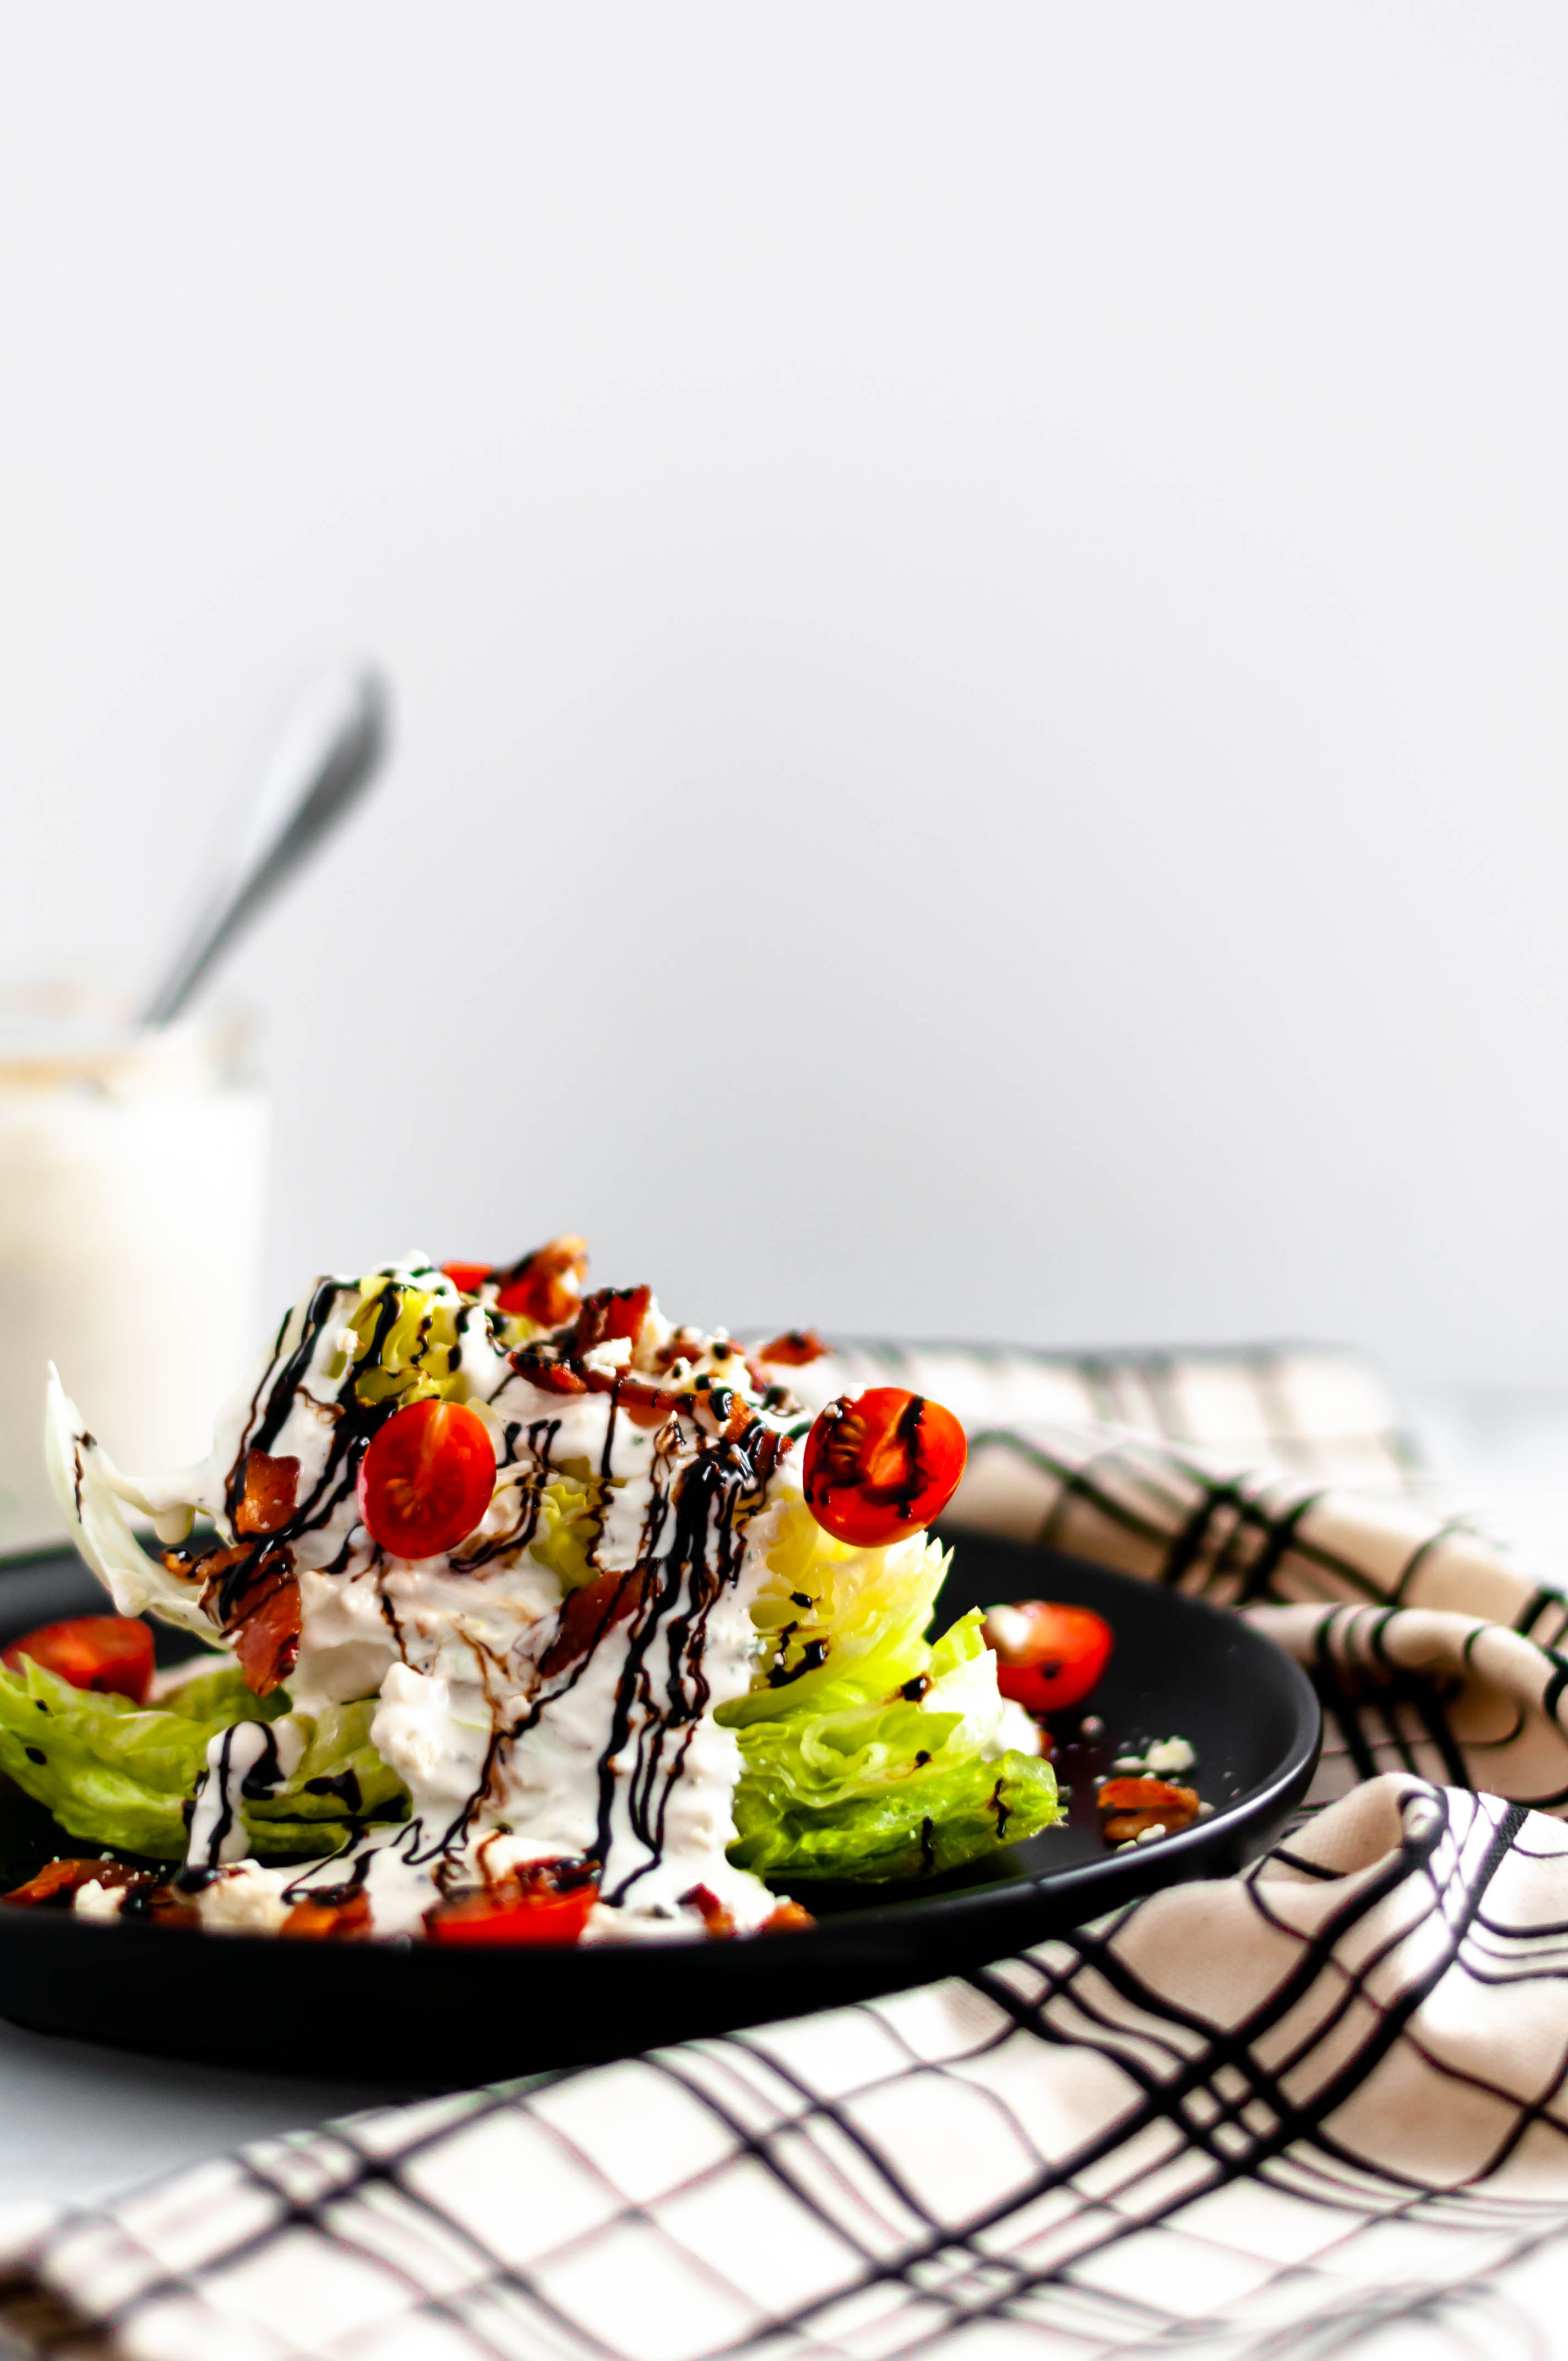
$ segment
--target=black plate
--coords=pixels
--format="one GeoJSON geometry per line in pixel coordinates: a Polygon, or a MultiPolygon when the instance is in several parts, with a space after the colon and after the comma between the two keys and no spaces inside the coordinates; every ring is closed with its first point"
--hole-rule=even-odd
{"type": "MultiPolygon", "coordinates": [[[[838,2004],[979,1964],[1074,1926],[1162,1884],[1231,1872],[1263,1849],[1305,1791],[1318,1752],[1321,1717],[1301,1670],[1245,1623],[1201,1601],[1067,1557],[987,1536],[963,1534],[940,1606],[943,1622],[971,1606],[1040,1595],[1092,1607],[1110,1620],[1117,1640],[1111,1665],[1086,1710],[1102,1718],[1104,1736],[1086,1744],[1071,1714],[1057,1722],[1058,1773],[1073,1788],[1069,1823],[945,1878],[876,1887],[798,1887],[820,1923],[807,1933],[745,1940],[492,1953],[407,1944],[341,1945],[83,1921],[64,1912],[0,1908],[0,2014],[30,2026],[180,2056],[444,2087],[586,2060],[838,2004]],[[1124,1851],[1107,1850],[1096,1829],[1093,1777],[1130,1747],[1179,1733],[1200,1757],[1191,1779],[1213,1813],[1184,1832],[1124,1851]]],[[[47,1619],[104,1608],[102,1592],[74,1559],[58,1558],[0,1570],[0,1645],[47,1619]]],[[[71,1844],[47,1816],[0,1776],[0,1872],[7,1887],[71,1844]]],[[[170,1633],[175,1657],[190,1644],[170,1633]]]]}

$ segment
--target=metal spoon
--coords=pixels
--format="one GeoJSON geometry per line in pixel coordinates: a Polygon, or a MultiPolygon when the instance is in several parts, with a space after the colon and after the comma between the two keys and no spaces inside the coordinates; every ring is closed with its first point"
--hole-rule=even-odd
{"type": "Polygon", "coordinates": [[[318,683],[291,720],[264,780],[239,844],[226,862],[195,927],[138,1014],[141,1027],[165,1026],[183,1009],[214,967],[302,862],[326,838],[371,782],[384,761],[389,746],[389,693],[380,675],[367,668],[334,675],[318,683]]]}

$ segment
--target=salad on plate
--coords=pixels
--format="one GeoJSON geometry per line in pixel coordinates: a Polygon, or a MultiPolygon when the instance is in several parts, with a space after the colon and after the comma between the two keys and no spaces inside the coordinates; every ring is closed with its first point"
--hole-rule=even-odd
{"type": "Polygon", "coordinates": [[[815,1335],[794,1331],[755,1347],[667,1320],[646,1287],[587,1290],[587,1247],[565,1236],[503,1268],[401,1261],[361,1278],[322,1278],[288,1313],[197,1466],[156,1478],[121,1472],[51,1374],[45,1445],[71,1533],[118,1611],[35,1632],[0,1664],[0,1765],[79,1844],[9,1898],[114,1916],[290,1936],[521,1944],[762,1934],[810,1923],[793,1893],[810,1883],[925,1878],[1041,1831],[1063,1814],[1042,1730],[1003,1695],[978,1612],[927,1636],[948,1555],[927,1529],[957,1488],[967,1448],[959,1423],[938,1403],[889,1386],[822,1400],[832,1367],[815,1335]],[[154,1673],[148,1614],[204,1643],[191,1663],[154,1673]]]}

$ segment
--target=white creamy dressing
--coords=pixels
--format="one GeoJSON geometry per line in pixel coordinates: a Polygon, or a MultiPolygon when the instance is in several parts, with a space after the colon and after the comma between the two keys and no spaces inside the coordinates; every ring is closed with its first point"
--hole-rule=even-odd
{"type": "Polygon", "coordinates": [[[211,1870],[244,1860],[247,1850],[247,1834],[243,1814],[243,1796],[267,1795],[296,1769],[305,1751],[307,1737],[290,1715],[273,1723],[239,1722],[216,1734],[208,1744],[205,1768],[196,1790],[189,1836],[187,1865],[193,1870],[211,1870]]]}
{"type": "MultiPolygon", "coordinates": [[[[601,1885],[587,1939],[695,1930],[693,1890],[703,1886],[745,1932],[776,1907],[762,1881],[729,1864],[740,1748],[712,1709],[751,1687],[761,1647],[751,1617],[783,1504],[799,1497],[799,1411],[764,1408],[722,1335],[652,1381],[687,1397],[688,1411],[652,1427],[636,1424],[606,1391],[558,1395],[520,1373],[479,1306],[456,1312],[463,1396],[486,1420],[498,1451],[497,1488],[482,1524],[451,1554],[414,1564],[383,1556],[361,1525],[350,1461],[332,1461],[357,1338],[345,1323],[362,1301],[360,1282],[344,1280],[266,1434],[266,1453],[300,1461],[296,1499],[304,1504],[329,1476],[331,1510],[288,1542],[302,1601],[298,1662],[285,1682],[295,1716],[374,1694],[373,1743],[411,1795],[410,1822],[368,1829],[348,1853],[284,1871],[247,1861],[240,1790],[275,1747],[278,1780],[297,1765],[306,1740],[294,1719],[237,1725],[214,1741],[192,1824],[188,1868],[219,1872],[196,1896],[211,1924],[277,1925],[291,1898],[363,1888],[377,1934],[415,1933],[438,1894],[549,1858],[598,1859],[601,1885]],[[547,1675],[541,1666],[562,1628],[563,1582],[512,1536],[553,1470],[585,1465],[613,1485],[591,1556],[595,1571],[642,1577],[644,1604],[604,1631],[587,1654],[547,1675]],[[697,1415],[701,1375],[733,1388],[780,1455],[765,1484],[697,1415]],[[684,1524],[693,1563],[683,1568],[671,1548],[684,1524]],[[698,1542],[690,1528],[706,1486],[709,1510],[698,1542]]],[[[200,1584],[148,1554],[125,1521],[123,1502],[152,1517],[161,1538],[177,1541],[203,1512],[229,1543],[231,1484],[309,1332],[309,1303],[295,1308],[269,1356],[223,1418],[209,1459],[158,1482],[123,1477],[52,1380],[48,1454],[77,1544],[126,1613],[151,1612],[214,1638],[200,1584]]],[[[388,1274],[456,1306],[452,1285],[412,1260],[388,1274]]],[[[641,1367],[673,1332],[651,1305],[634,1356],[641,1367]]],[[[621,1339],[597,1350],[608,1378],[634,1357],[621,1339]]]]}

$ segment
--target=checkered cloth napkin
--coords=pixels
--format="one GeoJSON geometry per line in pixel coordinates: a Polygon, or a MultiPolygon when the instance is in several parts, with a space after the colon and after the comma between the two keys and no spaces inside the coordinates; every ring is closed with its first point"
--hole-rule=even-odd
{"type": "Polygon", "coordinates": [[[683,2361],[745,2352],[762,2361],[887,2361],[937,2345],[954,2361],[1090,2361],[1127,2352],[1239,2356],[1568,2352],[1560,2295],[1568,2246],[1568,1805],[1567,1600],[1427,1499],[1376,1384],[1349,1357],[1323,1353],[1084,1359],[868,1349],[843,1356],[847,1382],[890,1376],[954,1404],[972,1436],[962,1516],[1229,1602],[1315,1669],[1331,1721],[1315,1802],[1280,1847],[1242,1877],[1175,1888],[960,1980],[616,2063],[378,2112],[225,2157],[95,2212],[64,2215],[12,2260],[5,2319],[20,2350],[137,2356],[148,2361],[683,2361]]]}

